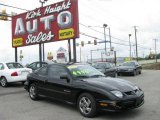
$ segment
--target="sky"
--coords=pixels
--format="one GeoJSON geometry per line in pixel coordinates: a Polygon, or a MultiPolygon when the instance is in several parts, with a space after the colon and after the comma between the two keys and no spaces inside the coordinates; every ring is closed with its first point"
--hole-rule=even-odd
{"type": "MultiPolygon", "coordinates": [[[[135,56],[135,39],[134,30],[133,26],[137,26],[138,53],[141,58],[149,54],[151,47],[151,51],[154,52],[154,39],[159,39],[157,43],[157,52],[160,53],[160,22],[160,6],[159,8],[160,0],[79,0],[79,23],[80,31],[88,35],[96,37],[104,40],[103,28],[103,24],[107,24],[111,31],[112,42],[117,43],[128,45],[129,44],[128,40],[129,38],[128,34],[132,34],[131,39],[132,45],[132,55],[135,56]],[[92,30],[86,26],[100,26],[98,27],[92,27],[92,30]]],[[[8,61],[6,62],[14,61],[14,53],[15,49],[12,48],[11,25],[11,21],[4,21],[0,20],[0,61],[8,61]]],[[[18,48],[18,56],[22,49],[24,57],[22,63],[24,64],[33,62],[39,60],[39,54],[38,49],[39,51],[38,45],[31,45],[33,46],[22,47],[18,48]]],[[[17,7],[23,8],[28,10],[32,10],[41,6],[38,0],[29,0],[25,1],[19,0],[0,0],[0,3],[17,7]]],[[[90,51],[98,49],[104,49],[104,43],[96,45],[86,45],[81,48],[82,52],[82,61],[86,61],[86,60],[91,58],[90,51]]],[[[67,50],[67,41],[61,41],[63,42],[45,43],[45,54],[47,55],[48,52],[53,52],[54,56],[56,56],[56,52],[59,47],[63,47],[67,50]]],[[[112,45],[117,52],[117,57],[129,57],[129,46],[125,46],[111,43],[112,45]]],[[[9,15],[12,11],[18,14],[26,11],[11,8],[0,5],[0,10],[6,9],[6,10],[9,15]]],[[[86,43],[89,41],[94,41],[94,39],[80,34],[80,38],[75,41],[80,44],[82,40],[86,43]]],[[[101,51],[94,51],[93,54],[93,59],[96,58],[101,57],[101,51]]],[[[49,0],[44,4],[47,5],[52,4],[63,0],[49,0]]],[[[79,61],[80,55],[80,45],[77,49],[77,58],[79,61]]],[[[107,40],[109,40],[108,33],[110,32],[106,28],[107,40]]],[[[107,48],[109,48],[109,43],[107,43],[107,48]]]]}

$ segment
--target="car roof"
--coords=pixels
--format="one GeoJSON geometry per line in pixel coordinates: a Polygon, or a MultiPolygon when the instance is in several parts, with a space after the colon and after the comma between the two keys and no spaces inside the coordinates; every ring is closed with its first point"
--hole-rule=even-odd
{"type": "Polygon", "coordinates": [[[81,63],[75,62],[77,63],[71,62],[67,62],[69,63],[54,63],[48,64],[48,66],[55,65],[65,66],[76,65],[90,65],[86,63],[81,63]]]}
{"type": "Polygon", "coordinates": [[[17,63],[22,64],[18,62],[0,62],[0,63],[4,64],[11,63],[17,63]]]}

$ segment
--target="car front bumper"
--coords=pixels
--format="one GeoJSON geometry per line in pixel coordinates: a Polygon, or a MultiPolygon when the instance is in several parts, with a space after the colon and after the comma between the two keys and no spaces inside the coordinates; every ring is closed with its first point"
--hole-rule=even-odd
{"type": "Polygon", "coordinates": [[[130,74],[134,73],[134,70],[118,70],[117,73],[120,74],[130,74]]]}
{"type": "Polygon", "coordinates": [[[98,101],[100,111],[101,110],[109,111],[113,111],[113,112],[125,110],[137,108],[143,105],[144,103],[144,94],[141,94],[140,96],[129,99],[115,101],[111,101],[105,100],[98,101]]]}

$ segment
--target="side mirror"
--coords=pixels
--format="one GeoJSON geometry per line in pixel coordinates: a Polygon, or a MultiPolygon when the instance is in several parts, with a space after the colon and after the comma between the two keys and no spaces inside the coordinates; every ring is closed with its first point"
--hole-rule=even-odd
{"type": "Polygon", "coordinates": [[[68,75],[69,74],[61,74],[60,77],[60,79],[63,79],[67,81],[68,84],[70,81],[70,79],[68,75]]]}

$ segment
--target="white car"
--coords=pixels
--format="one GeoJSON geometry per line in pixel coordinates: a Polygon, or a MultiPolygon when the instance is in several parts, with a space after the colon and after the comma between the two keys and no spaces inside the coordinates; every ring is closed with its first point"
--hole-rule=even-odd
{"type": "Polygon", "coordinates": [[[32,72],[32,69],[28,68],[24,68],[20,63],[14,62],[11,62],[7,63],[0,63],[0,82],[2,86],[2,87],[6,87],[8,84],[9,83],[16,82],[20,82],[24,83],[26,81],[27,77],[28,74],[32,72]]]}

